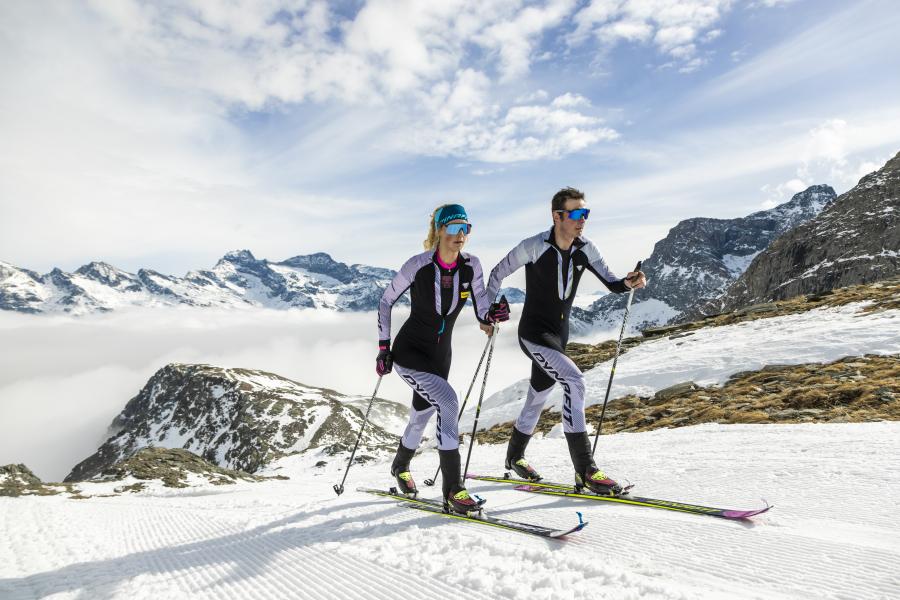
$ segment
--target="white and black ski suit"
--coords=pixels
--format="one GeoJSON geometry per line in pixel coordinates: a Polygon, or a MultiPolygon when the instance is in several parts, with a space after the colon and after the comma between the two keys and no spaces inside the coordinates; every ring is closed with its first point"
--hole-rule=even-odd
{"type": "Polygon", "coordinates": [[[394,361],[394,368],[414,392],[409,421],[401,442],[404,447],[414,450],[419,444],[428,420],[436,413],[436,437],[439,450],[456,450],[459,445],[458,422],[458,397],[448,382],[452,353],[451,345],[453,328],[457,317],[468,299],[472,299],[476,317],[482,324],[488,324],[489,303],[485,293],[482,267],[477,257],[467,253],[460,253],[456,263],[448,268],[440,263],[435,251],[427,251],[410,258],[395,276],[381,298],[378,313],[379,346],[390,346],[391,328],[391,309],[399,297],[409,288],[411,297],[411,311],[409,317],[400,329],[391,349],[394,361]]]}
{"type": "Polygon", "coordinates": [[[530,385],[525,404],[516,422],[516,428],[524,434],[532,434],[551,388],[556,382],[562,386],[564,397],[562,412],[563,427],[566,433],[586,432],[584,405],[585,388],[583,374],[565,352],[569,334],[569,321],[572,304],[580,280],[585,270],[590,271],[612,292],[619,293],[627,291],[624,281],[613,274],[594,244],[584,237],[576,238],[569,250],[561,250],[555,242],[554,233],[552,229],[523,240],[499,262],[490,274],[487,290],[487,298],[494,300],[504,279],[524,265],[526,272],[526,298],[518,328],[520,346],[532,362],[530,385]]]}

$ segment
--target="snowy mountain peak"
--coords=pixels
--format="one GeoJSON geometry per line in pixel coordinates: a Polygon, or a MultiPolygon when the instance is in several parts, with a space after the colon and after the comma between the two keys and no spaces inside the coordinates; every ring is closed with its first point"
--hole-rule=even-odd
{"type": "MultiPolygon", "coordinates": [[[[768,210],[755,212],[745,217],[732,219],[692,218],[681,221],[671,229],[666,237],[656,243],[651,256],[644,261],[642,267],[650,282],[647,289],[636,292],[632,328],[637,329],[667,323],[698,304],[717,298],[739,277],[771,242],[785,232],[813,218],[836,197],[835,191],[828,185],[816,185],[796,194],[787,202],[768,210]]],[[[612,325],[620,320],[626,301],[625,296],[610,294],[593,303],[588,309],[574,309],[573,314],[577,320],[594,324],[612,325]]]]}
{"type": "Polygon", "coordinates": [[[81,275],[88,279],[113,287],[118,287],[124,284],[134,290],[139,290],[141,286],[138,280],[134,275],[118,269],[104,262],[94,261],[80,267],[74,273],[81,275]]]}
{"type": "Polygon", "coordinates": [[[254,269],[261,265],[265,265],[267,261],[263,260],[259,260],[248,250],[235,250],[227,252],[215,265],[214,270],[220,268],[224,265],[229,265],[254,269]]]}
{"type": "Polygon", "coordinates": [[[354,277],[354,272],[353,267],[348,267],[347,264],[336,262],[329,254],[322,252],[312,254],[296,256],[288,259],[277,264],[291,267],[304,269],[312,273],[316,273],[326,275],[335,279],[343,283],[350,283],[354,277]]]}
{"type": "Polygon", "coordinates": [[[899,153],[878,170],[863,177],[856,186],[830,203],[814,218],[783,235],[765,249],[718,301],[698,308],[697,315],[726,311],[757,303],[788,298],[802,294],[813,294],[849,285],[882,280],[900,274],[900,160],[899,153]]]}
{"type": "MultiPolygon", "coordinates": [[[[221,467],[254,473],[280,458],[310,450],[317,450],[328,456],[351,448],[361,425],[362,413],[352,405],[361,398],[340,394],[331,390],[303,385],[267,372],[243,369],[231,369],[202,365],[172,363],[160,369],[114,420],[110,427],[110,438],[94,454],[77,465],[65,480],[78,481],[93,478],[117,462],[148,446],[186,449],[221,467]]],[[[371,451],[393,448],[397,438],[375,423],[369,423],[361,445],[371,451]]]]}

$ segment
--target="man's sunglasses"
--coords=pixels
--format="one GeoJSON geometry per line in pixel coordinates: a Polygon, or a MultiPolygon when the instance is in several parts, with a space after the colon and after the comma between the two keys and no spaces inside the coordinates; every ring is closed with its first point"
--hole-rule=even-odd
{"type": "Polygon", "coordinates": [[[559,210],[553,211],[559,213],[567,213],[568,217],[573,220],[578,220],[583,219],[587,220],[590,213],[590,209],[584,208],[578,208],[580,209],[568,210],[559,210]]]}
{"type": "Polygon", "coordinates": [[[465,235],[469,235],[472,229],[472,225],[469,223],[452,223],[445,225],[447,234],[452,236],[457,235],[461,232],[465,234],[465,235]]]}

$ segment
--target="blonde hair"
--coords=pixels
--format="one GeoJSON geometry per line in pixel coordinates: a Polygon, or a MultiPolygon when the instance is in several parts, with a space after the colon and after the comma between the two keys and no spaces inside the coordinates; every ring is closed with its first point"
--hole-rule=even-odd
{"type": "Polygon", "coordinates": [[[437,207],[431,215],[427,236],[423,243],[424,250],[434,250],[439,242],[438,229],[435,222],[435,218],[440,210],[449,205],[445,204],[437,207]]]}

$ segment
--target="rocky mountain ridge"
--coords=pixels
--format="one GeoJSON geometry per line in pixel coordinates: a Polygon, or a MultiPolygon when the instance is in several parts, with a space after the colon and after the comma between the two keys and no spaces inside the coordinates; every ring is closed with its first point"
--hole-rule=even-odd
{"type": "MultiPolygon", "coordinates": [[[[782,234],[813,218],[836,197],[835,191],[827,185],[815,185],[797,194],[787,202],[768,210],[755,212],[745,217],[731,219],[691,218],[680,222],[670,230],[666,237],[656,243],[650,257],[643,261],[642,268],[649,280],[648,287],[635,293],[630,320],[632,330],[661,325],[673,321],[686,311],[720,296],[744,271],[757,255],[782,234]]],[[[608,294],[585,309],[573,309],[573,319],[596,326],[614,327],[620,323],[627,299],[625,295],[608,294]]]]}
{"type": "MultiPolygon", "coordinates": [[[[363,414],[355,405],[363,399],[320,388],[309,387],[264,371],[198,365],[170,364],[159,370],[112,422],[109,439],[92,455],[75,466],[65,481],[82,481],[98,477],[113,465],[147,447],[185,449],[219,467],[253,473],[270,465],[279,458],[314,449],[328,456],[351,449],[362,423],[363,414]]],[[[377,424],[379,420],[405,413],[407,409],[396,403],[378,398],[379,409],[367,425],[361,445],[370,451],[395,449],[398,437],[377,424]]]]}
{"type": "Polygon", "coordinates": [[[846,286],[883,280],[900,275],[900,152],[880,169],[863,177],[856,186],[833,201],[816,217],[783,235],[757,256],[723,296],[687,317],[730,311],[744,306],[789,298],[803,294],[818,294],[846,286]]]}

